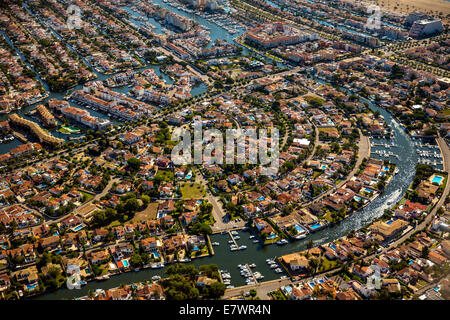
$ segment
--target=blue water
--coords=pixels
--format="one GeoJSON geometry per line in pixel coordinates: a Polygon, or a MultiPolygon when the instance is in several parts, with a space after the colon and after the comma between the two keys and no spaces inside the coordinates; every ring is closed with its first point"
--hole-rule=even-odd
{"type": "Polygon", "coordinates": [[[312,229],[313,229],[313,230],[318,228],[321,227],[321,224],[317,224],[319,223],[315,224],[309,227],[312,229]]]}
{"type": "Polygon", "coordinates": [[[83,228],[85,227],[83,225],[79,225],[77,226],[72,230],[77,231],[78,231],[83,228]]]}
{"type": "Polygon", "coordinates": [[[122,260],[122,262],[125,268],[126,266],[126,268],[129,267],[129,263],[128,260],[122,260]]]}
{"type": "Polygon", "coordinates": [[[36,283],[35,283],[31,285],[27,284],[26,286],[28,290],[32,290],[36,288],[38,285],[37,281],[36,283]]]}
{"type": "Polygon", "coordinates": [[[433,183],[437,183],[440,184],[443,179],[443,177],[439,176],[435,176],[432,181],[433,183]]]}

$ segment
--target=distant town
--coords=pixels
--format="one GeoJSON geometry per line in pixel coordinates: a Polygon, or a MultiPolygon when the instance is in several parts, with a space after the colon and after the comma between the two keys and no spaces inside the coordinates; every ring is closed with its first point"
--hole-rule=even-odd
{"type": "Polygon", "coordinates": [[[449,34],[450,2],[439,1],[435,8],[384,6],[379,1],[293,0],[4,0],[0,4],[0,300],[450,300],[450,148],[450,39],[449,34]],[[178,149],[182,129],[194,142],[188,151],[203,151],[200,162],[178,164],[174,158],[188,155],[178,149]],[[255,146],[264,144],[277,165],[251,161],[255,146]],[[224,150],[218,147],[230,128],[245,146],[224,150]],[[205,134],[196,141],[198,126],[205,134]],[[264,131],[267,136],[249,134],[264,131]]]}

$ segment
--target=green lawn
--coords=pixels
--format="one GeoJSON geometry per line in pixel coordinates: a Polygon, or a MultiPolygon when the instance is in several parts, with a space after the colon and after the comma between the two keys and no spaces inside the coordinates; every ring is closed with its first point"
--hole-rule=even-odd
{"type": "Polygon", "coordinates": [[[182,196],[182,199],[196,199],[203,198],[205,195],[204,189],[200,184],[192,183],[182,183],[180,187],[181,192],[182,196]]]}
{"type": "Polygon", "coordinates": [[[335,260],[330,260],[325,257],[323,257],[323,262],[319,270],[317,271],[321,272],[329,270],[335,268],[338,264],[339,263],[335,260]]]}
{"type": "Polygon", "coordinates": [[[155,176],[155,178],[157,177],[162,179],[163,180],[168,182],[172,182],[174,178],[174,175],[172,170],[158,170],[155,176]]]}
{"type": "Polygon", "coordinates": [[[94,196],[94,195],[87,193],[83,191],[79,190],[80,193],[84,196],[85,196],[86,200],[84,201],[86,202],[93,198],[94,196]]]}

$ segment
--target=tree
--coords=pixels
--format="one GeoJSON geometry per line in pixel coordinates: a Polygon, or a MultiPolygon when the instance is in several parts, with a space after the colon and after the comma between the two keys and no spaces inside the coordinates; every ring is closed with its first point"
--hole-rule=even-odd
{"type": "Polygon", "coordinates": [[[251,289],[249,292],[250,295],[253,299],[257,294],[257,293],[255,289],[251,289]]]}
{"type": "Polygon", "coordinates": [[[209,296],[210,298],[214,299],[218,299],[224,295],[226,289],[226,285],[220,282],[215,282],[210,285],[209,296]]]}
{"type": "Polygon", "coordinates": [[[138,171],[140,168],[141,163],[139,159],[135,158],[129,158],[127,161],[128,166],[129,166],[132,171],[138,171]]]}
{"type": "Polygon", "coordinates": [[[142,194],[141,199],[145,207],[147,207],[150,202],[150,197],[146,195],[143,195],[142,194]]]}
{"type": "Polygon", "coordinates": [[[143,262],[142,258],[139,254],[135,254],[131,256],[130,261],[133,266],[141,266],[143,262]]]}
{"type": "Polygon", "coordinates": [[[314,258],[308,261],[308,264],[310,268],[311,269],[313,274],[317,273],[316,272],[317,266],[318,268],[319,263],[318,259],[314,258]]]}
{"type": "Polygon", "coordinates": [[[212,234],[212,230],[210,226],[207,224],[198,222],[193,225],[190,230],[193,234],[199,234],[203,235],[212,234]]]}
{"type": "Polygon", "coordinates": [[[124,205],[124,209],[126,213],[133,213],[138,210],[139,206],[139,204],[136,198],[130,198],[132,199],[127,199],[124,205]]]}

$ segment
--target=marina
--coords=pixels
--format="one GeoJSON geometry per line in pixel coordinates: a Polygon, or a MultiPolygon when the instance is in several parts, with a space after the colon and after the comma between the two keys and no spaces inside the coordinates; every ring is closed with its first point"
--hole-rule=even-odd
{"type": "MultiPolygon", "coordinates": [[[[307,242],[311,240],[317,245],[323,244],[343,236],[350,230],[357,230],[370,223],[375,219],[383,215],[385,209],[398,200],[409,186],[413,178],[415,165],[418,161],[415,144],[402,127],[394,124],[392,116],[385,110],[375,105],[369,100],[364,100],[374,112],[378,110],[393,131],[393,141],[399,146],[391,149],[398,157],[397,164],[398,174],[394,175],[391,182],[387,186],[384,193],[371,202],[360,211],[332,227],[326,226],[312,233],[305,239],[289,243],[285,245],[272,245],[264,246],[259,243],[253,243],[254,239],[249,238],[252,234],[245,230],[228,232],[224,234],[214,234],[210,236],[211,242],[226,243],[231,241],[236,248],[240,248],[233,236],[240,235],[240,245],[245,245],[247,250],[236,250],[230,256],[230,246],[217,246],[214,250],[215,254],[201,259],[193,259],[191,263],[196,266],[213,263],[218,265],[220,269],[228,270],[231,278],[230,286],[241,286],[246,284],[236,266],[248,260],[259,266],[259,270],[265,281],[277,279],[284,271],[280,268],[276,268],[275,257],[294,252],[305,250],[307,242]]],[[[101,288],[105,289],[115,287],[123,283],[132,283],[142,281],[156,275],[164,276],[164,267],[159,265],[159,269],[146,269],[139,272],[132,272],[119,274],[104,282],[90,282],[80,290],[74,291],[66,289],[61,289],[56,292],[34,297],[38,299],[51,299],[72,298],[84,295],[91,289],[101,288]]],[[[377,143],[383,141],[378,139],[377,143]]]]}

